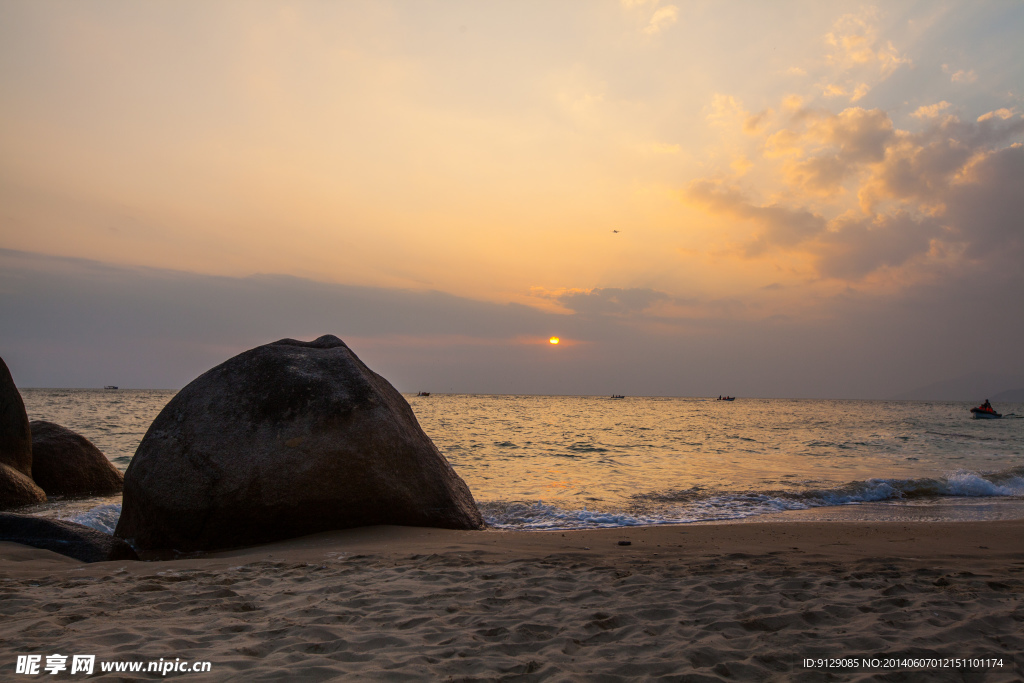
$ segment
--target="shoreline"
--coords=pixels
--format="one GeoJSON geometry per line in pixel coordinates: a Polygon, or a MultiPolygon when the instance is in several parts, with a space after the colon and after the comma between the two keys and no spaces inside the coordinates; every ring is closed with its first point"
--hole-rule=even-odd
{"type": "Polygon", "coordinates": [[[316,679],[503,680],[625,680],[645,676],[679,680],[829,680],[827,673],[801,667],[800,658],[924,652],[946,657],[999,655],[1005,665],[987,672],[944,669],[927,672],[928,680],[1018,680],[1024,673],[1024,520],[968,522],[738,522],[558,531],[463,531],[402,527],[373,527],[323,533],[291,540],[173,560],[85,564],[46,551],[0,542],[0,672],[12,667],[17,654],[96,654],[98,660],[182,659],[212,662],[211,674],[189,674],[183,680],[285,680],[296,677],[316,679]]]}
{"type": "MultiPolygon", "coordinates": [[[[574,529],[511,529],[455,530],[425,527],[377,526],[330,531],[252,546],[184,554],[172,559],[153,552],[135,563],[210,561],[230,557],[254,557],[273,552],[303,556],[328,548],[338,554],[375,553],[394,559],[406,553],[473,551],[486,558],[491,552],[527,559],[542,553],[586,551],[598,557],[609,548],[593,544],[618,545],[618,541],[631,541],[619,549],[634,550],[665,547],[661,555],[689,555],[693,553],[778,553],[793,547],[781,545],[792,540],[810,547],[829,537],[834,541],[821,544],[820,554],[835,556],[835,547],[846,547],[840,554],[861,557],[878,556],[884,548],[904,559],[917,555],[937,558],[993,558],[993,552],[974,553],[972,543],[978,543],[979,550],[992,551],[1024,561],[1024,518],[949,521],[882,519],[818,519],[813,508],[745,518],[656,525],[574,529]]],[[[38,561],[68,562],[85,567],[93,566],[46,551],[0,541],[0,566],[10,570],[7,554],[18,547],[41,554],[38,561]]],[[[115,563],[92,563],[101,566],[115,563]]]]}
{"type": "MultiPolygon", "coordinates": [[[[644,524],[623,524],[619,526],[550,528],[488,527],[495,530],[520,531],[530,533],[571,530],[576,531],[603,529],[629,529],[665,526],[690,526],[694,525],[829,522],[858,522],[862,523],[903,522],[949,523],[1024,520],[1024,497],[1010,496],[944,496],[944,497],[857,502],[751,514],[744,517],[644,524]]],[[[120,506],[121,496],[112,496],[64,500],[58,499],[12,511],[33,516],[73,521],[85,524],[105,533],[111,533],[117,522],[105,511],[113,504],[120,506]],[[82,517],[99,511],[103,524],[96,524],[82,517]]]]}

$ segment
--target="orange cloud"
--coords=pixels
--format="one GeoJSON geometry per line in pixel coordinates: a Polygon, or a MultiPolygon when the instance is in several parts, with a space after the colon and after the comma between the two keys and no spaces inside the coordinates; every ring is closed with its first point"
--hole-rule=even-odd
{"type": "Polygon", "coordinates": [[[988,112],[978,117],[977,119],[978,123],[997,118],[1004,120],[1007,120],[1012,118],[1014,114],[1013,110],[1006,108],[1002,108],[1000,109],[988,112]]]}
{"type": "Polygon", "coordinates": [[[762,152],[766,159],[784,158],[783,176],[789,186],[807,193],[824,196],[843,192],[843,184],[851,177],[859,173],[864,164],[880,162],[884,158],[887,143],[894,135],[893,125],[887,114],[879,110],[867,110],[853,106],[835,114],[817,110],[801,110],[781,129],[766,135],[762,152]]]}
{"type": "Polygon", "coordinates": [[[931,124],[919,133],[900,132],[888,146],[884,162],[876,168],[861,190],[861,204],[869,212],[880,199],[892,199],[915,202],[918,208],[941,206],[952,182],[966,170],[973,158],[987,153],[995,147],[1024,133],[1024,119],[1006,119],[1001,116],[983,116],[975,123],[962,122],[955,117],[951,116],[931,124]]]}
{"type": "Polygon", "coordinates": [[[765,109],[758,113],[747,117],[743,124],[743,132],[750,134],[756,134],[760,132],[766,127],[773,112],[769,109],[765,109]]]}
{"type": "Polygon", "coordinates": [[[950,75],[951,82],[956,83],[972,83],[976,81],[978,77],[975,71],[960,69],[955,70],[947,64],[943,64],[942,68],[944,72],[950,75]]]}
{"type": "Polygon", "coordinates": [[[559,297],[560,304],[577,313],[607,315],[628,315],[645,311],[658,302],[672,299],[666,293],[647,288],[596,288],[591,290],[566,293],[559,297]]]}
{"type": "MultiPolygon", "coordinates": [[[[949,268],[977,255],[995,258],[991,245],[998,243],[1024,257],[1024,237],[1019,229],[1024,181],[1024,144],[1015,141],[1024,135],[1024,118],[1005,108],[984,114],[973,122],[964,122],[953,116],[937,116],[949,103],[942,102],[917,109],[914,116],[927,124],[918,132],[897,129],[887,111],[849,106],[836,114],[819,109],[782,107],[793,113],[775,129],[768,126],[760,133],[763,155],[744,178],[760,178],[760,184],[741,188],[714,178],[693,179],[682,193],[685,201],[713,216],[737,219],[753,227],[737,253],[744,258],[777,260],[798,253],[809,257],[820,278],[854,281],[885,281],[889,286],[909,282],[938,267],[949,268]],[[979,216],[986,216],[984,232],[999,235],[998,239],[977,240],[979,216]],[[845,196],[849,189],[859,202],[859,212],[845,196]]],[[[733,102],[723,95],[716,98],[719,104],[733,102]]]]}
{"type": "Polygon", "coordinates": [[[793,247],[811,239],[825,229],[826,223],[822,217],[806,210],[774,204],[763,206],[753,203],[737,188],[706,180],[691,182],[684,194],[692,202],[704,206],[713,213],[725,214],[753,222],[760,229],[746,245],[744,250],[748,256],[757,256],[774,247],[793,247]]]}
{"type": "Polygon", "coordinates": [[[932,118],[936,118],[940,112],[951,106],[949,102],[943,100],[935,104],[921,106],[910,115],[920,119],[932,118]]]}

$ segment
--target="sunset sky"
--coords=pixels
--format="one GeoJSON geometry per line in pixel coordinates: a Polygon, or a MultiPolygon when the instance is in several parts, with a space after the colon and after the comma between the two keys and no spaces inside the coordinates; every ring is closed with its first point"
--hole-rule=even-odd
{"type": "Polygon", "coordinates": [[[63,2],[0,0],[0,352],[19,386],[125,386],[175,389],[236,352],[280,338],[335,334],[401,390],[504,393],[889,397],[947,379],[989,377],[993,391],[1016,388],[1024,369],[1024,2],[688,2],[661,0],[322,2],[63,2]]]}

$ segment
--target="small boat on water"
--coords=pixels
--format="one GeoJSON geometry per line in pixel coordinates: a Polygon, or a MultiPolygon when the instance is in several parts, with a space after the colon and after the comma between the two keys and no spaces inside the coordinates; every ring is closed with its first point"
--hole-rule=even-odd
{"type": "Polygon", "coordinates": [[[987,399],[981,406],[971,408],[970,411],[974,419],[995,419],[1000,418],[1003,416],[994,410],[994,409],[987,399]]]}
{"type": "Polygon", "coordinates": [[[416,394],[416,395],[420,397],[428,397],[430,396],[430,392],[425,392],[421,391],[416,394]]]}
{"type": "Polygon", "coordinates": [[[114,385],[107,385],[103,388],[106,390],[117,390],[118,388],[118,386],[114,385]]]}
{"type": "Polygon", "coordinates": [[[715,400],[724,401],[734,401],[736,397],[732,396],[720,396],[715,400]]]}
{"type": "Polygon", "coordinates": [[[612,399],[623,399],[626,397],[623,395],[615,394],[610,397],[612,399]]]}

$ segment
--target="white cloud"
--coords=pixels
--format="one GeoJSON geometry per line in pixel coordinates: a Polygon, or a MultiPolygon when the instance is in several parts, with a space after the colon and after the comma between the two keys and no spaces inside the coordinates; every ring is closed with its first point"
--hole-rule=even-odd
{"type": "Polygon", "coordinates": [[[677,7],[673,5],[669,5],[657,9],[653,14],[648,25],[643,31],[648,34],[656,34],[674,24],[678,19],[679,11],[677,7]]]}
{"type": "Polygon", "coordinates": [[[890,40],[883,45],[878,36],[878,14],[876,9],[868,9],[859,15],[853,14],[844,15],[835,22],[834,31],[826,34],[825,41],[832,49],[827,61],[846,70],[864,66],[874,67],[883,78],[887,77],[902,65],[910,65],[912,60],[900,54],[890,40]]]}
{"type": "Polygon", "coordinates": [[[731,127],[742,121],[746,121],[751,115],[734,96],[714,93],[710,109],[706,119],[710,124],[717,126],[731,127]]]}
{"type": "Polygon", "coordinates": [[[824,61],[834,69],[819,82],[823,95],[827,97],[846,97],[851,103],[859,101],[869,93],[873,84],[884,80],[902,66],[912,64],[911,60],[900,53],[891,41],[882,41],[879,35],[879,11],[871,7],[858,14],[845,14],[834,23],[833,31],[824,35],[824,41],[829,50],[824,61]]]}

